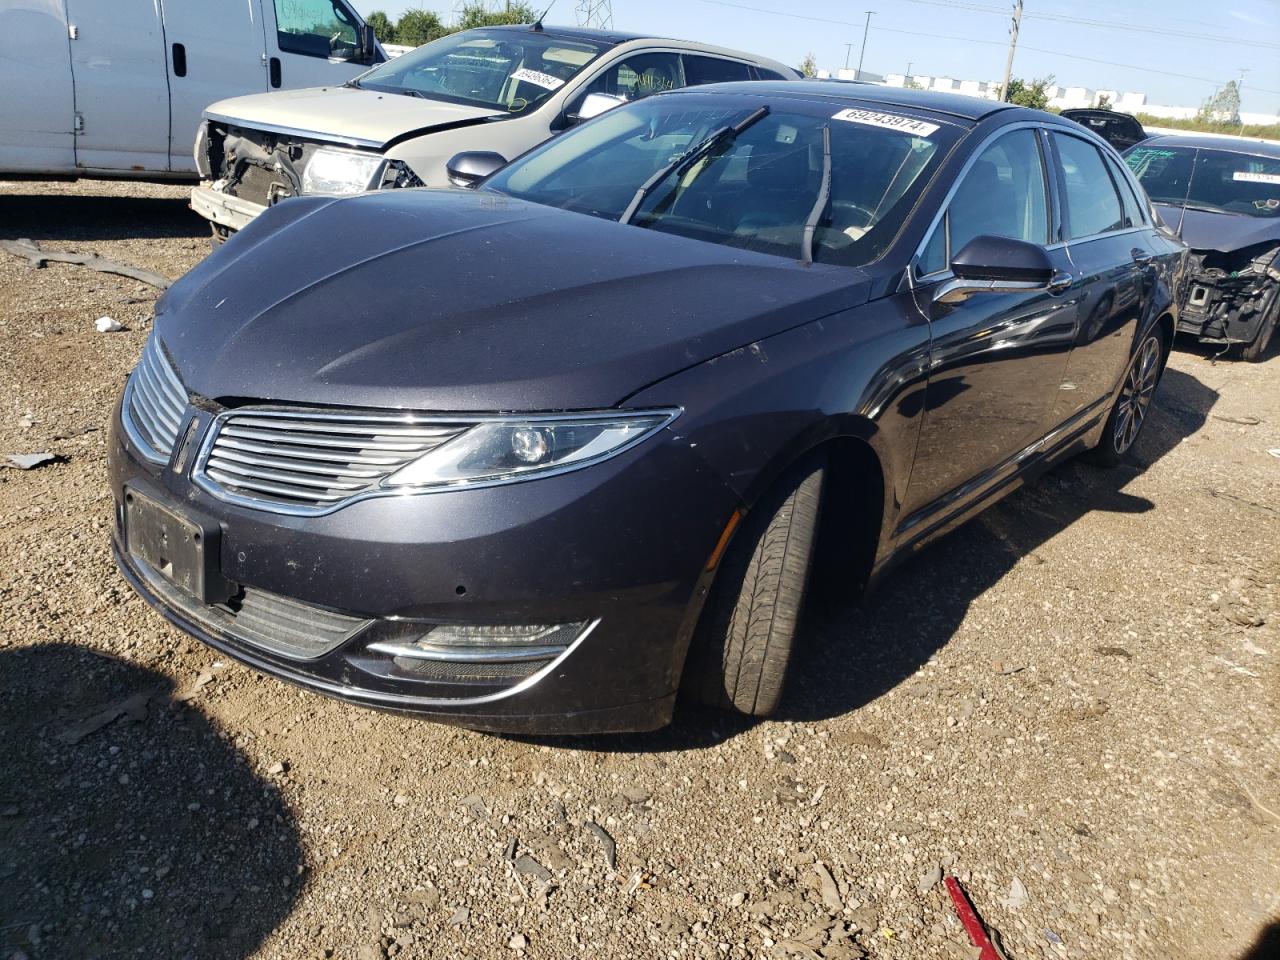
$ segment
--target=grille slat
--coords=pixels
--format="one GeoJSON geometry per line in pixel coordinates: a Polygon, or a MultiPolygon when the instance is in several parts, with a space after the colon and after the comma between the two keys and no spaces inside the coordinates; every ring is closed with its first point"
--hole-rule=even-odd
{"type": "Polygon", "coordinates": [[[419,420],[402,413],[271,412],[248,410],[221,418],[199,469],[207,490],[226,499],[286,507],[303,512],[322,512],[377,486],[386,477],[466,430],[469,425],[419,420]]]}
{"type": "Polygon", "coordinates": [[[143,353],[128,382],[122,412],[122,418],[130,436],[145,458],[156,463],[165,463],[171,454],[182,424],[188,400],[186,391],[162,350],[157,337],[153,333],[144,347],[143,353]]]}

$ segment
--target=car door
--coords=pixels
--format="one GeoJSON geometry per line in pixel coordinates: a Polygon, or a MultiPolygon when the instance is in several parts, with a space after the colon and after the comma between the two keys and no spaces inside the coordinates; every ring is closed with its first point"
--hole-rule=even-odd
{"type": "Polygon", "coordinates": [[[75,106],[75,158],[77,169],[136,172],[168,170],[169,128],[167,69],[159,7],[153,0],[117,0],[109,5],[97,0],[66,0],[75,106]]]}
{"type": "Polygon", "coordinates": [[[1156,267],[1146,224],[1126,179],[1122,186],[1107,154],[1083,137],[1056,130],[1051,133],[1063,212],[1062,227],[1074,281],[1070,296],[1078,300],[1079,325],[1058,398],[1056,416],[1060,423],[1092,407],[1100,407],[1116,386],[1128,360],[1139,321],[1155,289],[1156,267]]]}
{"type": "Polygon", "coordinates": [[[165,38],[170,71],[169,92],[169,159],[170,169],[176,172],[195,172],[193,153],[194,140],[204,109],[217,100],[267,91],[267,69],[264,25],[259,0],[243,0],[215,5],[174,0],[165,0],[163,8],[165,38]]]}
{"type": "Polygon", "coordinates": [[[74,142],[73,131],[74,103],[69,48],[69,33],[61,2],[51,3],[47,0],[12,0],[0,6],[0,37],[21,38],[21,48],[16,55],[0,55],[0,90],[8,92],[0,98],[0,170],[36,173],[58,173],[74,171],[74,142]],[[22,90],[21,97],[7,93],[22,90]]]}
{"type": "Polygon", "coordinates": [[[931,329],[930,369],[921,432],[904,506],[907,526],[978,487],[1016,468],[1018,458],[1048,432],[1054,401],[1067,361],[1076,322],[1074,303],[1060,292],[1072,265],[1056,239],[1046,144],[1035,126],[1025,125],[1001,133],[979,149],[968,164],[922,248],[916,268],[915,298],[931,329]],[[1048,289],[998,293],[978,293],[954,304],[938,298],[951,278],[950,260],[969,240],[982,235],[1008,237],[1043,246],[1060,275],[1048,289]]]}
{"type": "Polygon", "coordinates": [[[345,0],[262,0],[267,29],[269,83],[272,88],[296,88],[341,84],[366,70],[380,56],[374,51],[361,51],[363,21],[345,0]]]}

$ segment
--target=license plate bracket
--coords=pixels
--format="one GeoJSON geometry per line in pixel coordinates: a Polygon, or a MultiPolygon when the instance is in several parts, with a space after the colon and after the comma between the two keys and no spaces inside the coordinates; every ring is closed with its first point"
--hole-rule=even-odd
{"type": "Polygon", "coordinates": [[[233,594],[233,586],[221,574],[219,566],[220,529],[216,523],[204,520],[160,502],[132,487],[125,489],[125,541],[129,553],[183,592],[206,604],[223,602],[233,594]]]}

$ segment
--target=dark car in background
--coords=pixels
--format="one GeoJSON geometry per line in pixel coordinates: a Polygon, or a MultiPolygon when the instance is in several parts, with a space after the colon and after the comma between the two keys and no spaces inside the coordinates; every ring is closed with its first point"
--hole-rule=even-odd
{"type": "Polygon", "coordinates": [[[1215,138],[1160,135],[1126,152],[1125,159],[1164,219],[1192,249],[1181,293],[1179,328],[1204,342],[1239,346],[1242,358],[1255,361],[1264,357],[1280,323],[1280,145],[1241,138],[1215,138]]]}
{"type": "Polygon", "coordinates": [[[667,723],[679,688],[750,715],[776,707],[814,568],[855,592],[1046,467],[1083,451],[1102,464],[1118,464],[1136,441],[1164,366],[1176,319],[1172,290],[1185,248],[1155,221],[1133,178],[1109,146],[1077,126],[1031,109],[930,93],[790,82],[729,84],[654,96],[613,110],[531,151],[471,190],[411,190],[286,201],[266,212],[168,291],[114,418],[110,462],[116,561],[139,593],[185,631],[263,672],[352,701],[490,729],[550,732],[639,730],[667,723]]]}
{"type": "Polygon", "coordinates": [[[1146,139],[1148,135],[1138,120],[1131,115],[1102,108],[1081,108],[1062,110],[1060,116],[1080,124],[1104,139],[1116,149],[1122,151],[1146,139]]]}

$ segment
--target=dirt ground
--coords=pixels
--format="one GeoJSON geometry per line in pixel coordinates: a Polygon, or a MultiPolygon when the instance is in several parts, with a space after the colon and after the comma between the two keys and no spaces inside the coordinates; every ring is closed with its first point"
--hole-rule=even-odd
{"type": "MultiPolygon", "coordinates": [[[[1109,472],[1071,463],[1011,497],[898,572],[868,606],[829,609],[806,620],[801,657],[778,718],[754,724],[683,708],[671,729],[645,736],[551,740],[501,738],[349,707],[234,666],[173,629],[132,594],[110,561],[103,424],[147,334],[155,290],[134,281],[58,264],[38,271],[0,252],[0,454],[50,452],[61,459],[31,471],[0,470],[0,958],[629,957],[970,958],[938,871],[958,876],[1012,958],[1256,958],[1280,954],[1280,355],[1252,366],[1179,342],[1133,466],[1109,472]],[[93,322],[107,314],[127,329],[100,335],[93,322]]],[[[182,187],[0,183],[0,238],[32,237],[52,248],[96,252],[176,277],[207,253],[206,230],[186,206],[182,187]]]]}

